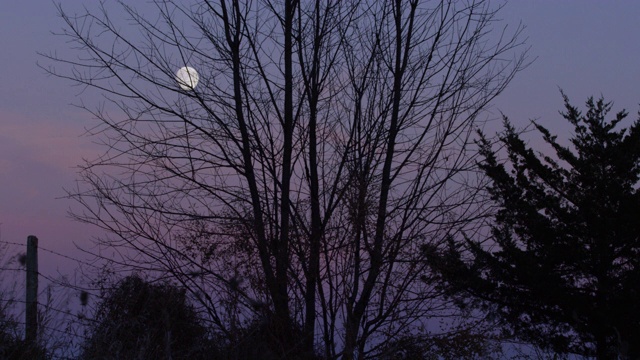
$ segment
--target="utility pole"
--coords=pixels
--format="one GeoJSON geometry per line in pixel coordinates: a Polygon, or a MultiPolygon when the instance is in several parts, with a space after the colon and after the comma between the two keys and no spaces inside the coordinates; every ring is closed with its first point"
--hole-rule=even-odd
{"type": "Polygon", "coordinates": [[[25,341],[27,344],[35,346],[37,337],[38,329],[37,303],[38,283],[38,272],[37,253],[38,239],[36,236],[30,235],[27,239],[27,250],[26,265],[27,269],[26,278],[26,304],[25,341]]]}

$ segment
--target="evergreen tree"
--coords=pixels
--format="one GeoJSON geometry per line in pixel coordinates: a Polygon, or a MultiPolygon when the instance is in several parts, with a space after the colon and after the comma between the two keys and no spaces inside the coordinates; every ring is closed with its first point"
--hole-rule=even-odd
{"type": "Polygon", "coordinates": [[[640,120],[627,129],[616,130],[617,126],[628,114],[621,110],[611,122],[604,119],[613,107],[602,99],[586,101],[587,111],[584,115],[563,95],[566,109],[561,115],[575,128],[570,147],[561,145],[548,129],[534,122],[535,127],[555,152],[555,157],[531,150],[505,117],[505,129],[498,141],[508,156],[505,164],[499,160],[499,154],[486,137],[481,135],[481,153],[484,159],[480,166],[491,182],[488,190],[497,208],[488,239],[468,239],[462,244],[451,239],[445,248],[425,247],[431,267],[450,295],[465,304],[471,299],[505,323],[504,329],[509,335],[561,353],[575,353],[605,359],[640,358],[640,193],[638,189],[640,173],[640,120]]]}

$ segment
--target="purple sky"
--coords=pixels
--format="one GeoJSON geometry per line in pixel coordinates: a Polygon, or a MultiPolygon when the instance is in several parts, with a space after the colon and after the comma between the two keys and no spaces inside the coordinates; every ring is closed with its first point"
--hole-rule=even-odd
{"type": "MultiPolygon", "coordinates": [[[[63,25],[50,1],[3,0],[0,9],[0,237],[2,241],[25,243],[28,234],[39,236],[41,246],[76,256],[72,242],[88,245],[89,236],[98,233],[90,227],[73,222],[65,215],[72,202],[59,198],[64,195],[63,188],[73,187],[76,176],[75,166],[85,157],[92,158],[99,151],[91,143],[92,139],[81,136],[85,125],[89,125],[90,115],[69,105],[77,101],[78,88],[71,87],[69,82],[45,74],[35,63],[49,65],[47,61],[37,55],[36,51],[65,53],[68,49],[62,38],[53,36],[49,32],[59,30],[63,25]]],[[[528,119],[536,118],[563,138],[571,133],[557,114],[563,104],[557,88],[562,88],[576,105],[582,105],[589,95],[602,96],[615,101],[614,110],[627,109],[635,120],[640,100],[640,1],[614,1],[578,0],[570,1],[544,0],[515,0],[508,3],[500,18],[514,26],[521,20],[525,25],[532,57],[537,57],[536,61],[516,78],[494,105],[493,113],[496,118],[501,110],[519,127],[526,126],[528,119]]],[[[72,264],[52,255],[41,253],[41,272],[60,270],[67,271],[72,264]]],[[[65,7],[79,7],[82,1],[64,1],[65,7]]],[[[145,6],[145,2],[139,2],[138,8],[145,6]]]]}

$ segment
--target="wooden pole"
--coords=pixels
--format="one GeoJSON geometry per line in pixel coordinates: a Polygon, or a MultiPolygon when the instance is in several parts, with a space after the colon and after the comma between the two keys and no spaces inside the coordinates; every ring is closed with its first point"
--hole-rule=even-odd
{"type": "Polygon", "coordinates": [[[31,345],[35,345],[38,331],[37,301],[38,285],[38,270],[37,253],[38,239],[36,236],[30,235],[27,240],[27,253],[26,264],[27,268],[26,281],[26,303],[25,342],[31,345]]]}

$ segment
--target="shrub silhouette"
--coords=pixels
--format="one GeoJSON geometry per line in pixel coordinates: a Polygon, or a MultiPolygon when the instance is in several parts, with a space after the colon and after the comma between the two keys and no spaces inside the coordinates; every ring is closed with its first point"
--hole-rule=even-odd
{"type": "Polygon", "coordinates": [[[89,337],[83,347],[81,359],[184,359],[215,358],[215,351],[207,346],[212,343],[208,340],[206,329],[194,308],[189,304],[184,290],[169,284],[152,284],[136,276],[127,276],[115,288],[108,292],[97,308],[95,326],[89,330],[89,337]]]}

